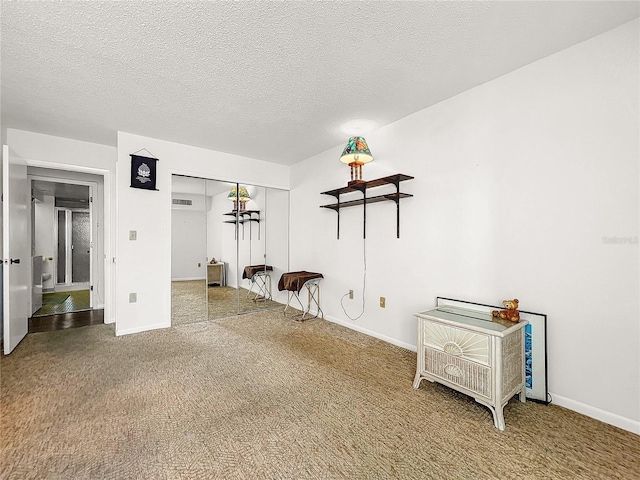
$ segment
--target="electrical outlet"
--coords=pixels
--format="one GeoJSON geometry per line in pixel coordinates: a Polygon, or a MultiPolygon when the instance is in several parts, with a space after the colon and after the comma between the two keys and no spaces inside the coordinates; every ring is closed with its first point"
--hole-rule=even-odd
{"type": "Polygon", "coordinates": [[[129,233],[129,240],[133,241],[137,240],[137,231],[133,230],[130,230],[129,233]]]}
{"type": "Polygon", "coordinates": [[[354,295],[353,290],[349,290],[349,298],[352,299],[354,298],[354,295]]]}
{"type": "Polygon", "coordinates": [[[385,308],[386,304],[386,298],[384,297],[380,297],[380,306],[381,308],[385,308]]]}
{"type": "Polygon", "coordinates": [[[130,293],[129,296],[129,303],[136,303],[137,301],[137,293],[130,293]]]}

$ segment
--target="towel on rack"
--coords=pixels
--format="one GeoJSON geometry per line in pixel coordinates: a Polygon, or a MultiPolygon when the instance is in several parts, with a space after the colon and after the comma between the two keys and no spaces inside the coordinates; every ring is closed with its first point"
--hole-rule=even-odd
{"type": "Polygon", "coordinates": [[[269,271],[273,271],[273,267],[268,265],[255,265],[253,266],[246,266],[244,269],[242,278],[245,279],[249,279],[253,277],[256,273],[260,272],[269,271]]]}
{"type": "Polygon", "coordinates": [[[291,272],[283,273],[278,283],[278,287],[279,291],[285,290],[292,291],[296,291],[299,293],[307,281],[318,278],[324,278],[322,274],[313,272],[303,271],[299,271],[295,272],[291,272]]]}

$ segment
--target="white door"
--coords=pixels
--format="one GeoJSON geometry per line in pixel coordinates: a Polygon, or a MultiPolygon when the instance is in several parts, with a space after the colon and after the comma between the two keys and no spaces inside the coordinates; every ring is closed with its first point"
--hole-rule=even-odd
{"type": "Polygon", "coordinates": [[[3,292],[4,354],[10,354],[27,333],[28,329],[28,303],[31,290],[30,273],[31,269],[30,244],[28,237],[28,225],[30,217],[30,193],[27,180],[27,167],[25,162],[14,155],[9,156],[9,149],[8,145],[3,145],[3,256],[4,260],[3,277],[3,292]]]}

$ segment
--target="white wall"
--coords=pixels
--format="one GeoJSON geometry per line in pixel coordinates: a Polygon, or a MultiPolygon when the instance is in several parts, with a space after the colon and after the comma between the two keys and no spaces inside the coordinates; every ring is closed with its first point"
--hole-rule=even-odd
{"type": "Polygon", "coordinates": [[[172,210],[172,242],[171,246],[172,264],[172,280],[185,280],[206,279],[206,217],[204,211],[194,211],[172,210]]]}
{"type": "Polygon", "coordinates": [[[172,194],[174,198],[192,200],[192,206],[173,205],[171,212],[172,216],[171,221],[172,238],[171,249],[172,280],[183,280],[206,279],[207,247],[207,220],[205,207],[204,183],[201,179],[203,195],[172,194]]]}
{"type": "Polygon", "coordinates": [[[54,219],[55,197],[48,195],[43,195],[43,201],[34,203],[34,215],[35,219],[34,224],[35,228],[34,237],[34,248],[35,246],[34,256],[42,255],[43,259],[43,268],[42,273],[52,273],[51,279],[43,282],[43,289],[54,289],[55,279],[53,275],[54,270],[53,265],[53,260],[48,260],[47,257],[51,258],[55,258],[55,246],[56,242],[54,238],[54,219]]]}
{"type": "Polygon", "coordinates": [[[349,169],[339,162],[342,145],[292,166],[291,270],[321,271],[325,277],[322,285],[324,314],[331,319],[415,350],[417,325],[412,313],[432,308],[437,295],[495,304],[506,298],[519,297],[521,309],[548,314],[548,360],[549,386],[554,402],[640,433],[639,226],[639,90],[638,19],[618,28],[459,95],[366,135],[375,160],[363,168],[366,180],[399,172],[416,177],[400,186],[415,197],[401,201],[401,238],[395,239],[395,204],[389,201],[367,207],[367,267],[365,315],[353,323],[341,312],[340,299],[348,289],[356,290],[356,299],[345,302],[352,318],[359,313],[363,280],[362,206],[341,211],[341,240],[336,240],[336,213],[318,207],[333,200],[318,193],[345,185],[349,169]],[[387,309],[378,307],[378,297],[386,296],[387,309]],[[609,237],[625,238],[625,243],[606,243],[609,237]]]}
{"type": "Polygon", "coordinates": [[[46,176],[53,179],[59,178],[94,181],[98,182],[98,194],[95,202],[101,201],[104,192],[104,204],[95,204],[94,211],[98,209],[98,219],[102,243],[98,242],[98,251],[104,246],[104,250],[97,253],[100,258],[98,268],[104,269],[104,285],[95,285],[99,292],[98,307],[104,300],[105,316],[105,323],[115,322],[115,311],[113,301],[114,281],[112,257],[115,250],[115,170],[117,149],[113,147],[14,129],[7,129],[7,142],[16,153],[27,162],[29,174],[46,176]],[[102,179],[93,177],[98,174],[102,179]]]}
{"type": "Polygon", "coordinates": [[[228,193],[228,189],[222,193],[208,197],[208,201],[209,209],[207,213],[207,258],[209,261],[214,257],[216,261],[225,263],[226,283],[229,286],[236,286],[237,277],[236,268],[237,246],[234,233],[235,225],[223,222],[226,220],[232,220],[232,217],[223,215],[232,210],[232,203],[227,199],[228,193]]]}
{"type": "Polygon", "coordinates": [[[54,203],[55,197],[48,195],[43,195],[43,201],[35,203],[34,207],[35,225],[34,240],[35,250],[34,255],[53,256],[55,252],[54,248],[55,244],[54,233],[54,203]]]}
{"type": "Polygon", "coordinates": [[[238,156],[131,134],[118,132],[117,196],[117,231],[116,254],[118,265],[118,281],[116,295],[116,334],[120,335],[170,326],[171,256],[171,175],[175,173],[197,177],[283,188],[289,188],[289,169],[283,166],[238,156]],[[146,149],[159,159],[157,174],[157,192],[130,188],[130,154],[141,150],[146,149]],[[129,230],[137,230],[137,241],[128,241],[129,230]],[[137,292],[137,303],[129,303],[129,293],[137,292]]]}

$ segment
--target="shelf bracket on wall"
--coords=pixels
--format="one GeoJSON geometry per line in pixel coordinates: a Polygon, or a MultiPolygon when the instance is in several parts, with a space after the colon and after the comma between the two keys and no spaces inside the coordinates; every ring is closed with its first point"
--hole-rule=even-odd
{"type": "Polygon", "coordinates": [[[363,238],[366,238],[366,210],[367,204],[385,201],[392,201],[396,203],[396,211],[397,217],[396,221],[397,233],[397,238],[400,238],[400,199],[414,196],[406,193],[401,193],[399,187],[400,182],[413,179],[414,177],[402,174],[396,174],[390,176],[354,185],[328,191],[322,193],[336,198],[337,202],[333,204],[323,205],[320,207],[334,210],[337,214],[337,237],[339,240],[340,228],[340,209],[363,204],[363,238]],[[391,194],[385,194],[372,197],[367,197],[367,189],[378,187],[384,185],[394,185],[396,188],[396,192],[391,194]],[[341,202],[341,195],[347,193],[359,191],[363,194],[363,198],[341,202]]]}

